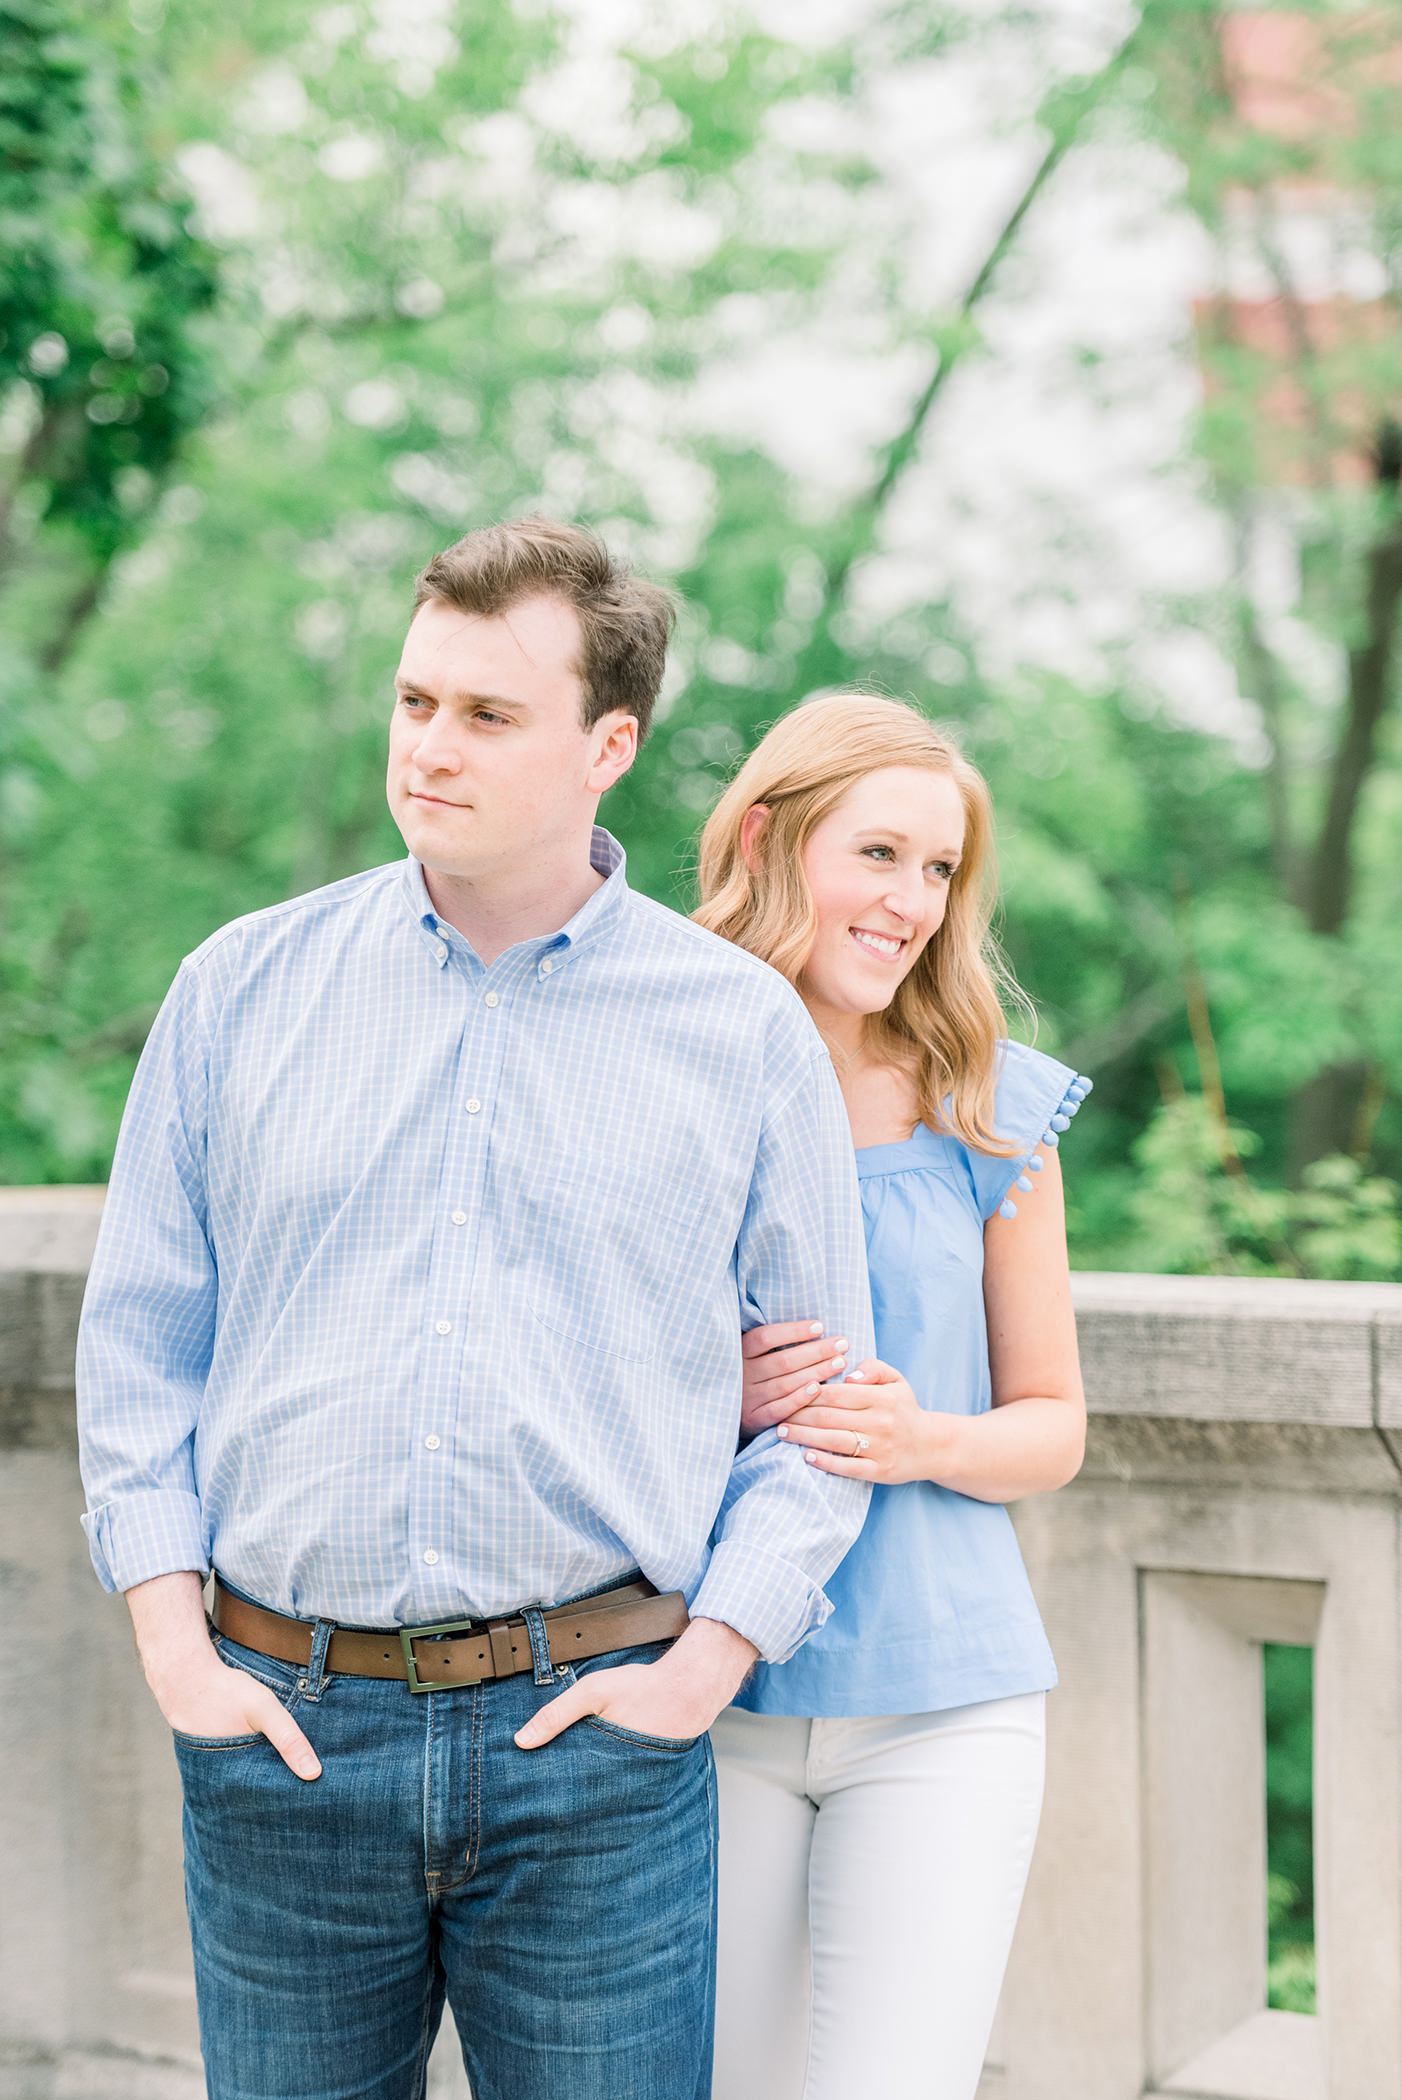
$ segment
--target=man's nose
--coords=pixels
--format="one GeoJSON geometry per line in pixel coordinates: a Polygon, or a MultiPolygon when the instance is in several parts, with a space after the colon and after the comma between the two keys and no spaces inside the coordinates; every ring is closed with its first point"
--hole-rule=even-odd
{"type": "Polygon", "coordinates": [[[415,765],[425,773],[444,772],[454,774],[461,770],[461,759],[453,726],[443,720],[441,712],[436,712],[424,726],[412,749],[412,758],[415,765]]]}

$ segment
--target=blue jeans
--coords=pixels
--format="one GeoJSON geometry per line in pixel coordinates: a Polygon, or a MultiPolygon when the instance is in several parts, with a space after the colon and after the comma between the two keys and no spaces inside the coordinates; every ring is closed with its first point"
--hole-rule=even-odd
{"type": "Polygon", "coordinates": [[[403,1683],[321,1674],[322,1636],[306,1672],[218,1638],[222,1659],[269,1684],[309,1737],[324,1767],[315,1783],[297,1780],[263,1737],[174,1738],[183,1785],[186,1881],[209,2100],[420,2100],[446,1992],[476,2100],[702,2100],[710,2093],[715,1931],[715,1779],[708,1737],[684,1743],[645,1737],[598,1719],[580,1722],[543,1748],[525,1753],[511,1739],[529,1716],[579,1675],[621,1663],[654,1661],[666,1644],[608,1655],[549,1674],[547,1657],[528,1675],[416,1696],[403,1683]]]}

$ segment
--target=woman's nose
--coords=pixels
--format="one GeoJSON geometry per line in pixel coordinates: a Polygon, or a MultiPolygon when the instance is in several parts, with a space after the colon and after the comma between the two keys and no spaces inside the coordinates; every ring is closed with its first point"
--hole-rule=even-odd
{"type": "Polygon", "coordinates": [[[885,908],[908,926],[914,926],[920,918],[923,896],[923,883],[915,882],[891,889],[882,900],[885,908]]]}

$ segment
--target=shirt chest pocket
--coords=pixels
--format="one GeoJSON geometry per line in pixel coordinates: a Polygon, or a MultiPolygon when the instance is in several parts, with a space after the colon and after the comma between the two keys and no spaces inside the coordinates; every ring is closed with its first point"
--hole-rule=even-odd
{"type": "Polygon", "coordinates": [[[596,1172],[558,1178],[536,1206],[536,1243],[520,1250],[527,1260],[529,1302],[534,1318],[549,1334],[583,1349],[631,1362],[648,1362],[686,1325],[689,1308],[713,1307],[714,1291],[707,1271],[722,1269],[729,1254],[717,1251],[723,1240],[703,1193],[678,1170],[623,1173],[613,1165],[596,1172]]]}

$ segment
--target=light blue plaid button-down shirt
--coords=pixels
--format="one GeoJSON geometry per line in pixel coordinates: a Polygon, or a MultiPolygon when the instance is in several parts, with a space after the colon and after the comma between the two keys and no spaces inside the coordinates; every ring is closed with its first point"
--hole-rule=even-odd
{"type": "Polygon", "coordinates": [[[821,1585],[861,1526],[868,1490],[814,1470],[768,1433],[737,1454],[741,1327],[818,1314],[862,1356],[872,1347],[864,1245],[850,1134],[829,1059],[791,987],[765,965],[627,887],[621,848],[597,830],[592,857],[605,882],[557,935],[516,944],[489,967],[435,914],[417,861],[392,864],[230,924],[185,961],[153,1031],[128,1102],[79,1335],[79,1403],[89,1543],[103,1585],[123,1590],[158,1573],[215,1566],[237,1587],[282,1612],[367,1626],[422,1624],[563,1600],[637,1568],[781,1660],[828,1614],[821,1585]]]}

